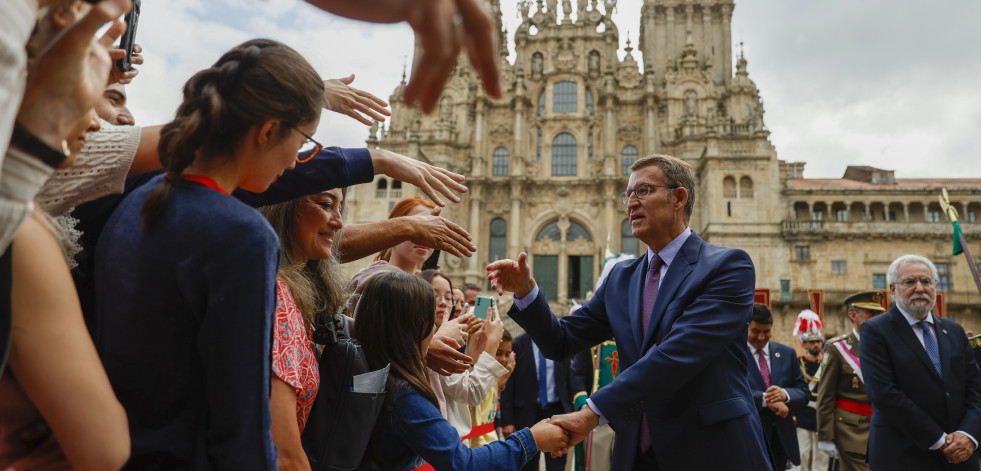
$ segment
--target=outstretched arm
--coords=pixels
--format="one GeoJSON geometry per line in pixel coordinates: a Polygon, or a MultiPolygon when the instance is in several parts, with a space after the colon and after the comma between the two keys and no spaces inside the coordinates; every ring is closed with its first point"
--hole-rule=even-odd
{"type": "Polygon", "coordinates": [[[421,106],[424,112],[430,113],[435,109],[444,86],[455,64],[460,51],[465,45],[473,67],[483,82],[485,91],[493,97],[501,97],[501,88],[498,67],[497,34],[495,22],[479,0],[366,0],[354,2],[341,0],[306,0],[310,3],[335,14],[349,18],[380,23],[392,23],[406,21],[411,25],[422,48],[422,56],[417,59],[409,84],[405,88],[404,97],[407,104],[421,106]]]}
{"type": "Polygon", "coordinates": [[[370,93],[350,86],[356,76],[352,74],[347,77],[336,79],[329,79],[324,81],[324,92],[325,108],[332,111],[349,116],[362,123],[370,126],[375,121],[384,121],[386,116],[391,116],[391,112],[387,109],[388,103],[370,93]]]}

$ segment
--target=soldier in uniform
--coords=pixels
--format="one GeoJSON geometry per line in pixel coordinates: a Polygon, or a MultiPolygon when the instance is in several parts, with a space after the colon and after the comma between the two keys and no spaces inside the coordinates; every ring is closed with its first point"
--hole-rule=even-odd
{"type": "MultiPolygon", "coordinates": [[[[590,350],[581,352],[574,357],[570,379],[570,383],[574,396],[574,411],[586,406],[586,398],[597,390],[613,381],[619,371],[619,361],[616,343],[612,340],[604,342],[590,350]],[[594,368],[598,361],[599,369],[594,368]]],[[[585,447],[590,446],[590,471],[607,471],[611,469],[614,433],[611,427],[607,424],[594,429],[592,433],[592,439],[581,442],[575,448],[575,471],[581,471],[585,469],[585,447]]]]}
{"type": "Polygon", "coordinates": [[[795,471],[828,471],[828,455],[818,450],[816,409],[817,389],[819,382],[819,370],[824,358],[823,348],[824,338],[822,333],[823,323],[819,316],[811,310],[805,310],[799,314],[793,333],[798,336],[805,353],[799,357],[800,368],[811,394],[807,404],[791,409],[797,423],[797,435],[801,458],[801,466],[791,468],[795,471]]]}
{"type": "Polygon", "coordinates": [[[860,364],[860,326],[867,320],[883,312],[881,291],[865,291],[849,295],[844,302],[853,325],[852,332],[828,340],[824,350],[825,355],[820,374],[817,397],[817,417],[819,448],[840,461],[841,471],[871,470],[866,461],[872,406],[865,389],[860,364]]]}

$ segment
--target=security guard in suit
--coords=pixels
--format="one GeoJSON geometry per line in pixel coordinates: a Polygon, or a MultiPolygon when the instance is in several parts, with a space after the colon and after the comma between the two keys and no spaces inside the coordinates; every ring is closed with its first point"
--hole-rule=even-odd
{"type": "Polygon", "coordinates": [[[817,395],[817,417],[819,448],[840,461],[841,471],[870,471],[869,466],[866,462],[872,407],[864,386],[859,357],[860,340],[859,331],[862,323],[886,310],[882,305],[883,295],[881,291],[865,291],[849,295],[845,300],[849,316],[854,326],[850,333],[830,339],[826,343],[824,360],[821,369],[817,395]]]}

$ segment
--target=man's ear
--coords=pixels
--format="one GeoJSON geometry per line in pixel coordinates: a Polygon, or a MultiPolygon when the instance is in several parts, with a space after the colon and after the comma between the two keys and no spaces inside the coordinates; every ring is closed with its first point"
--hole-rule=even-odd
{"type": "Polygon", "coordinates": [[[673,206],[675,211],[679,211],[684,210],[689,196],[687,188],[679,187],[674,190],[675,200],[672,206],[673,206]]]}
{"type": "Polygon", "coordinates": [[[260,125],[256,138],[257,138],[257,145],[260,147],[268,146],[277,142],[276,135],[281,132],[281,128],[282,124],[280,120],[267,120],[260,125]]]}

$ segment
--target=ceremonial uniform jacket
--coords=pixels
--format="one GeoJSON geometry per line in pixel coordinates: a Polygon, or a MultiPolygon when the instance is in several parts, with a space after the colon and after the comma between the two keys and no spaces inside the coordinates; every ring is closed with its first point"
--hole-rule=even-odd
{"type": "Polygon", "coordinates": [[[826,343],[824,364],[822,370],[818,387],[817,409],[818,441],[833,441],[839,451],[867,455],[867,449],[871,417],[837,407],[837,400],[840,398],[862,404],[870,404],[864,385],[854,370],[845,360],[833,343],[843,340],[857,359],[860,355],[859,342],[853,331],[846,335],[833,338],[826,343]]]}
{"type": "Polygon", "coordinates": [[[817,428],[815,403],[817,398],[817,386],[819,379],[818,375],[821,362],[817,360],[811,360],[806,354],[799,356],[799,362],[803,376],[808,385],[811,394],[806,405],[798,406],[791,409],[797,424],[797,428],[801,428],[812,432],[816,432],[817,428]]]}

